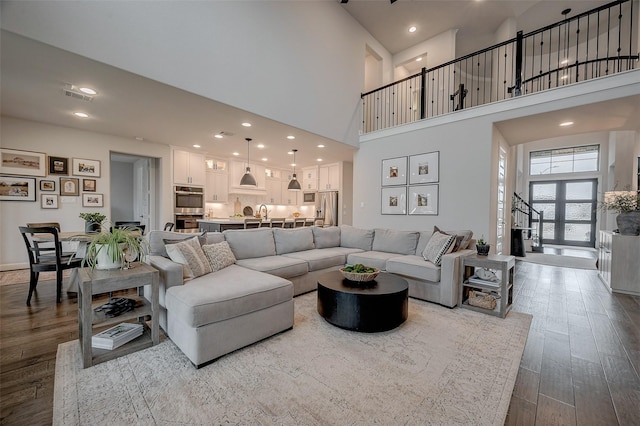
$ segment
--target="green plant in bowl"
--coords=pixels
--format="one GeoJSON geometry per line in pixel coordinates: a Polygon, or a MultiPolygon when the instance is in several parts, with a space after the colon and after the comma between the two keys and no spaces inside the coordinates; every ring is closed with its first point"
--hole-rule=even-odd
{"type": "Polygon", "coordinates": [[[136,226],[115,228],[94,235],[88,243],[82,265],[100,269],[117,269],[121,268],[125,265],[125,261],[130,262],[139,258],[142,260],[148,251],[148,243],[142,236],[142,230],[136,226]]]}

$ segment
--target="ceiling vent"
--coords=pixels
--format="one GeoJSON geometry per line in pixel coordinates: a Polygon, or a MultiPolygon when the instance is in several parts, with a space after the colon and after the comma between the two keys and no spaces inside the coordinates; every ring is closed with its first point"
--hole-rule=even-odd
{"type": "Polygon", "coordinates": [[[90,102],[92,101],[94,97],[81,92],[78,90],[72,85],[65,85],[63,91],[65,95],[66,96],[74,98],[80,100],[90,102]]]}

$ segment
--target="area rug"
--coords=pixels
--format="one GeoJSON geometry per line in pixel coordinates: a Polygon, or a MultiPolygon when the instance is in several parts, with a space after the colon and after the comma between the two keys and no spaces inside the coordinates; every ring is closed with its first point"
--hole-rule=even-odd
{"type": "Polygon", "coordinates": [[[596,259],[583,257],[537,253],[526,253],[526,257],[516,257],[516,259],[525,262],[553,266],[582,269],[589,269],[593,270],[597,269],[596,264],[596,259]]]}
{"type": "Polygon", "coordinates": [[[451,309],[413,299],[409,300],[409,319],[399,327],[388,332],[368,334],[348,331],[332,326],[317,314],[315,292],[295,298],[295,328],[223,357],[198,370],[168,338],[154,347],[85,369],[81,369],[77,340],[59,345],[56,362],[53,425],[206,425],[233,424],[287,425],[390,424],[503,425],[507,412],[531,321],[530,315],[512,311],[503,319],[459,308],[451,309]]]}

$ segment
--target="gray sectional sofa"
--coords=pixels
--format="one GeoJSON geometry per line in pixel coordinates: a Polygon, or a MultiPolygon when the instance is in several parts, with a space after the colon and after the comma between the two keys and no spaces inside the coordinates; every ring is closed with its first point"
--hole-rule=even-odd
{"type": "Polygon", "coordinates": [[[348,264],[363,263],[403,277],[409,282],[409,296],[452,307],[456,305],[460,257],[473,252],[467,249],[443,255],[441,265],[437,266],[423,259],[422,253],[433,232],[415,232],[384,229],[362,229],[343,225],[339,227],[267,228],[240,230],[227,230],[221,233],[204,233],[201,244],[217,244],[226,241],[235,259],[235,263],[220,270],[202,275],[185,282],[183,265],[170,259],[165,246],[178,240],[193,238],[195,235],[162,231],[151,231],[147,236],[151,253],[145,259],[160,272],[160,326],[193,363],[198,367],[230,352],[293,327],[293,296],[316,290],[318,276],[348,264]]]}

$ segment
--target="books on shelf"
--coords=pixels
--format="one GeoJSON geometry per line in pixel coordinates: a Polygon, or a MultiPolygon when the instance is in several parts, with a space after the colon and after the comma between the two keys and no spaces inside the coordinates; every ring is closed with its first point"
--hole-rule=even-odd
{"type": "Polygon", "coordinates": [[[468,278],[468,283],[481,285],[483,286],[496,287],[496,288],[500,287],[500,281],[485,280],[477,277],[478,276],[473,275],[468,278]]]}
{"type": "Polygon", "coordinates": [[[104,349],[111,350],[123,345],[143,334],[144,327],[142,323],[130,323],[124,322],[101,332],[93,336],[92,337],[92,347],[100,349],[104,349]]]}

